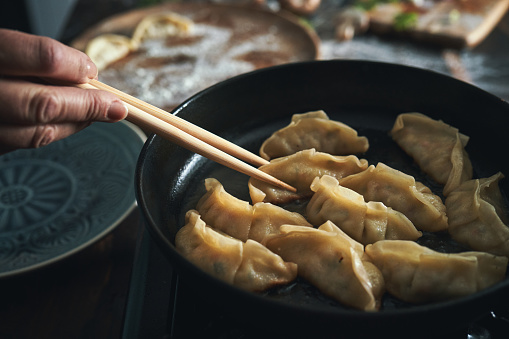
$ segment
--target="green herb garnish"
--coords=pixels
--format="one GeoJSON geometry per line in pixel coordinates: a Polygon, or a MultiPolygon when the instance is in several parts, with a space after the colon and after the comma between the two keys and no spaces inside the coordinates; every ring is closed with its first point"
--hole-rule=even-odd
{"type": "Polygon", "coordinates": [[[416,26],[418,19],[419,16],[417,12],[404,12],[406,13],[401,13],[397,15],[394,19],[394,23],[393,23],[395,30],[400,31],[408,30],[409,29],[416,26]]]}

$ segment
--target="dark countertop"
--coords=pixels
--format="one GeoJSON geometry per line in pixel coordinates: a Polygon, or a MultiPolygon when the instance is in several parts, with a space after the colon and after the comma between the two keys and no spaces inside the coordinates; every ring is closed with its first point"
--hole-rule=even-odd
{"type": "MultiPolygon", "coordinates": [[[[135,256],[137,240],[141,225],[139,211],[135,210],[109,234],[96,243],[65,259],[40,269],[0,280],[0,338],[117,338],[121,336],[133,262],[135,256]]],[[[322,58],[355,58],[397,62],[431,69],[452,75],[473,83],[505,100],[509,100],[509,14],[502,21],[487,39],[473,50],[450,50],[418,45],[397,40],[382,39],[368,35],[341,44],[326,36],[330,33],[330,27],[320,25],[319,17],[314,18],[318,32],[323,36],[322,58]]],[[[124,1],[113,1],[117,6],[106,5],[94,7],[99,1],[91,1],[86,9],[84,0],[75,10],[62,40],[69,41],[84,28],[111,14],[129,8],[124,1]]],[[[337,5],[340,1],[329,1],[329,5],[337,5]]],[[[324,5],[324,11],[329,9],[324,5]]]]}
{"type": "Polygon", "coordinates": [[[91,246],[61,261],[39,269],[11,277],[0,279],[0,338],[10,339],[35,338],[118,338],[121,333],[137,236],[140,228],[139,213],[136,209],[108,235],[91,246]]]}

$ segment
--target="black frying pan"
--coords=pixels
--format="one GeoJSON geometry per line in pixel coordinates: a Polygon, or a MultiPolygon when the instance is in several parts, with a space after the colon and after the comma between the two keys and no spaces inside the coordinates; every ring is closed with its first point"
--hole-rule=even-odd
{"type": "MultiPolygon", "coordinates": [[[[420,112],[449,123],[471,138],[467,148],[472,160],[476,177],[487,177],[499,171],[509,175],[509,162],[505,153],[508,145],[509,105],[502,100],[471,85],[434,72],[403,66],[376,62],[336,60],[307,62],[273,67],[238,76],[214,86],[191,98],[175,110],[176,114],[256,153],[264,139],[277,129],[287,125],[292,114],[322,109],[332,118],[350,125],[370,140],[370,149],[364,156],[372,165],[380,161],[414,176],[440,194],[442,188],[425,177],[408,157],[387,137],[397,115],[404,112],[420,112]]],[[[233,318],[263,328],[268,324],[283,333],[303,334],[318,337],[323,333],[338,338],[350,333],[360,336],[386,335],[397,336],[431,335],[438,331],[458,329],[486,312],[506,303],[509,293],[509,279],[477,294],[457,300],[418,306],[405,304],[389,296],[385,297],[382,311],[369,313],[346,308],[323,296],[301,280],[290,286],[269,291],[263,295],[246,292],[222,282],[202,272],[176,252],[174,242],[176,231],[184,225],[184,215],[205,192],[204,178],[216,177],[228,192],[248,201],[247,177],[187,151],[157,136],[151,136],[140,154],[136,176],[137,199],[150,234],[179,272],[183,283],[196,291],[198,298],[205,298],[226,311],[231,311],[233,318]]],[[[441,251],[459,251],[464,250],[442,234],[427,234],[420,242],[441,251]]],[[[501,182],[502,192],[509,192],[507,179],[501,182]]]]}

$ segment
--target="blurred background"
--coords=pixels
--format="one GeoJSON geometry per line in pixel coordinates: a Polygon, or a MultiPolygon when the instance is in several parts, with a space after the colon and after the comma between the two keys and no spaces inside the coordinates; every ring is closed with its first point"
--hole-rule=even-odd
{"type": "Polygon", "coordinates": [[[140,0],[35,0],[22,0],[18,1],[2,1],[0,14],[1,18],[0,23],[1,27],[15,29],[39,35],[47,36],[59,40],[64,40],[70,35],[107,16],[138,5],[142,5],[148,1],[140,0]],[[81,13],[80,19],[76,21],[72,22],[70,20],[74,12],[81,13]],[[71,31],[67,31],[67,26],[70,26],[71,31]]]}
{"type": "MultiPolygon", "coordinates": [[[[491,93],[504,99],[509,99],[509,62],[509,15],[505,14],[495,25],[485,39],[475,46],[466,48],[444,44],[429,44],[413,39],[394,37],[389,34],[374,34],[370,31],[375,25],[371,24],[370,30],[364,34],[356,34],[353,38],[343,41],[337,40],[338,19],[341,9],[351,4],[365,3],[381,3],[385,0],[322,0],[317,10],[305,15],[300,16],[302,20],[316,31],[320,38],[320,59],[363,59],[399,63],[438,71],[475,84],[491,93]]],[[[178,1],[172,0],[25,0],[21,1],[2,1],[0,7],[0,26],[55,38],[65,43],[69,43],[87,29],[110,16],[124,11],[153,5],[163,2],[202,2],[246,4],[263,4],[266,8],[277,11],[281,2],[277,0],[211,0],[207,1],[191,0],[178,1]]],[[[405,3],[429,6],[441,2],[434,0],[410,0],[405,3]]],[[[467,0],[462,2],[475,11],[476,6],[486,1],[467,0]]],[[[452,9],[446,18],[437,18],[437,20],[457,20],[459,14],[452,9]]],[[[472,24],[477,20],[490,20],[468,13],[461,14],[464,19],[471,15],[472,24]]],[[[495,4],[508,2],[505,0],[489,0],[495,4]]]]}

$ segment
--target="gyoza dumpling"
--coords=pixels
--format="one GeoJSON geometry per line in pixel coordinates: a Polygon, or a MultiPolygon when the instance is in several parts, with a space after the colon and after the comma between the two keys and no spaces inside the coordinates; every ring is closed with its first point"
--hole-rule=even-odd
{"type": "Polygon", "coordinates": [[[197,211],[191,210],[186,213],[186,225],[177,232],[175,242],[177,250],[190,261],[203,270],[224,281],[249,291],[262,291],[280,284],[286,284],[294,280],[297,274],[297,264],[284,262],[282,258],[270,251],[260,243],[250,240],[245,243],[241,241],[222,234],[207,226],[201,219],[197,211]]]}
{"type": "Polygon", "coordinates": [[[433,232],[446,230],[448,225],[447,218],[445,211],[445,206],[439,196],[432,193],[430,189],[421,183],[416,181],[413,177],[402,172],[394,169],[382,163],[378,163],[376,167],[371,165],[364,171],[338,180],[340,185],[351,189],[364,196],[367,201],[379,201],[392,208],[404,214],[407,218],[411,220],[415,227],[420,230],[433,232]]]}
{"type": "Polygon", "coordinates": [[[145,17],[138,23],[132,37],[133,42],[138,45],[144,40],[158,38],[164,38],[169,36],[186,35],[190,33],[194,26],[193,21],[186,17],[172,12],[165,12],[163,13],[156,13],[145,17]]]}
{"type": "Polygon", "coordinates": [[[265,140],[260,149],[260,156],[268,160],[286,156],[302,150],[313,148],[320,152],[336,155],[346,155],[366,152],[369,147],[369,143],[367,138],[358,136],[356,131],[350,127],[340,122],[330,120],[326,113],[320,110],[301,114],[294,114],[289,125],[273,133],[269,138],[265,140]]]}
{"type": "Polygon", "coordinates": [[[186,213],[186,225],[177,232],[175,240],[176,249],[189,260],[205,271],[224,281],[233,283],[236,272],[242,261],[242,242],[236,239],[221,234],[209,227],[202,221],[198,212],[194,210],[191,210],[186,213]]]}
{"type": "Polygon", "coordinates": [[[269,164],[264,165],[259,168],[262,171],[268,173],[289,184],[297,189],[296,193],[281,189],[251,177],[248,183],[250,196],[253,203],[264,201],[276,204],[281,204],[304,198],[310,197],[313,193],[309,187],[315,177],[327,174],[338,179],[365,170],[368,166],[368,162],[364,159],[358,159],[355,155],[343,156],[334,156],[326,153],[318,152],[313,149],[309,149],[295,153],[286,157],[271,160],[269,164]]]}
{"type": "Polygon", "coordinates": [[[457,129],[439,120],[434,120],[423,114],[417,113],[405,113],[398,116],[391,132],[392,137],[405,152],[411,156],[423,171],[429,175],[437,182],[445,185],[443,193],[446,196],[463,182],[472,179],[473,169],[468,155],[464,148],[468,142],[469,137],[460,133],[457,129]]]}
{"type": "Polygon", "coordinates": [[[317,229],[298,226],[286,225],[281,226],[279,235],[270,235],[264,240],[264,244],[271,250],[281,256],[284,260],[297,263],[298,267],[298,274],[327,295],[344,304],[361,310],[372,311],[379,309],[381,297],[384,291],[384,285],[381,273],[364,255],[363,246],[349,237],[329,221],[317,229]]]}
{"type": "Polygon", "coordinates": [[[267,203],[258,203],[253,206],[248,202],[239,199],[226,192],[220,182],[212,177],[205,180],[205,185],[207,192],[198,202],[196,208],[205,222],[212,227],[242,241],[249,239],[260,241],[268,234],[278,233],[279,226],[290,223],[305,226],[312,226],[303,216],[295,212],[288,211],[278,206],[267,203]]]}
{"type": "Polygon", "coordinates": [[[507,222],[507,212],[505,206],[498,184],[499,180],[503,178],[503,174],[500,172],[488,178],[476,179],[465,182],[449,194],[445,202],[449,219],[449,232],[454,240],[460,243],[465,244],[474,250],[487,252],[498,255],[503,255],[509,258],[509,227],[506,226],[507,222]]]}
{"type": "Polygon", "coordinates": [[[365,252],[382,272],[387,290],[391,294],[404,301],[414,303],[422,303],[447,300],[469,295],[491,286],[504,279],[508,261],[506,257],[496,256],[482,252],[466,252],[455,254],[446,254],[437,252],[411,241],[397,240],[385,240],[366,246],[365,252]]]}
{"type": "Polygon", "coordinates": [[[207,192],[201,197],[196,206],[196,209],[199,213],[201,217],[208,225],[242,241],[247,241],[253,217],[253,206],[248,202],[237,198],[228,193],[217,179],[212,178],[208,178],[204,181],[207,192]]]}
{"type": "Polygon", "coordinates": [[[307,221],[302,215],[296,212],[292,212],[270,203],[259,202],[253,205],[253,217],[248,237],[250,239],[260,242],[269,234],[278,234],[280,226],[287,224],[304,226],[308,227],[312,227],[312,224],[307,221]]]}
{"type": "Polygon", "coordinates": [[[329,220],[355,240],[365,245],[381,240],[388,239],[416,240],[422,235],[407,217],[380,202],[373,201],[366,203],[363,196],[350,189],[340,186],[337,179],[326,175],[320,178],[316,177],[310,187],[315,193],[307,205],[306,212],[307,218],[315,225],[319,225],[329,220]]]}
{"type": "Polygon", "coordinates": [[[131,39],[125,36],[114,34],[102,34],[90,40],[87,45],[85,52],[92,60],[96,65],[98,70],[103,70],[109,65],[125,57],[135,50],[136,46],[131,39]]]}

